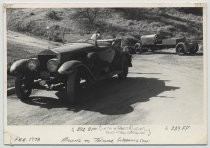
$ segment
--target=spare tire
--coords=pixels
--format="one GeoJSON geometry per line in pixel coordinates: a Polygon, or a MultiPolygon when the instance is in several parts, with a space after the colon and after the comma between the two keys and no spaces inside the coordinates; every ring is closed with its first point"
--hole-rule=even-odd
{"type": "Polygon", "coordinates": [[[143,53],[142,52],[142,44],[140,43],[136,43],[134,46],[135,52],[143,53]]]}

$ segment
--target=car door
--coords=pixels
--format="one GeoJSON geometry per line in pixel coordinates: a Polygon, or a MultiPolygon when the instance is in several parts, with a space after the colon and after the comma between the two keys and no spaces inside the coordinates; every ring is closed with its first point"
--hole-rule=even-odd
{"type": "Polygon", "coordinates": [[[97,52],[99,59],[110,64],[110,62],[111,64],[115,56],[115,51],[112,46],[105,48],[98,52],[97,52]]]}

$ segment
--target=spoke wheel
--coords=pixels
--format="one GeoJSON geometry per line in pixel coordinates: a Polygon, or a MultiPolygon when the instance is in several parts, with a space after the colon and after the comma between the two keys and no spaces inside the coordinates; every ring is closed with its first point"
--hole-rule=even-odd
{"type": "Polygon", "coordinates": [[[181,55],[186,54],[186,47],[184,43],[178,43],[176,47],[176,50],[177,54],[181,55]]]}
{"type": "Polygon", "coordinates": [[[15,80],[15,91],[18,98],[22,100],[27,100],[30,95],[31,95],[32,89],[33,80],[30,79],[23,75],[18,75],[15,80]]]}
{"type": "Polygon", "coordinates": [[[193,43],[191,50],[190,48],[190,53],[192,54],[196,54],[194,53],[198,52],[199,47],[197,43],[195,43],[194,45],[193,43]]]}

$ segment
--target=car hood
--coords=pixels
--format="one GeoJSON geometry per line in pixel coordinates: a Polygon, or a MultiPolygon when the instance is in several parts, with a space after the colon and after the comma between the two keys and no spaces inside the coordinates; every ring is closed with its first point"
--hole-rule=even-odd
{"type": "Polygon", "coordinates": [[[62,53],[60,54],[64,53],[75,52],[87,50],[96,47],[92,44],[88,43],[71,43],[55,48],[49,50],[53,51],[55,53],[62,53]]]}
{"type": "Polygon", "coordinates": [[[52,55],[59,54],[72,53],[82,51],[93,49],[96,47],[92,44],[88,43],[69,43],[67,44],[66,44],[62,46],[56,48],[48,49],[45,50],[39,53],[39,55],[52,55]]]}

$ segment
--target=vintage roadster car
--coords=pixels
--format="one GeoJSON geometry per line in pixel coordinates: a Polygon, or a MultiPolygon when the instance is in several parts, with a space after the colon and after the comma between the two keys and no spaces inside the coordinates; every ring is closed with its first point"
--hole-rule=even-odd
{"type": "Polygon", "coordinates": [[[77,100],[81,92],[80,90],[85,88],[92,84],[96,81],[100,80],[117,75],[120,80],[126,79],[128,72],[128,67],[132,67],[132,62],[131,55],[127,51],[123,51],[121,47],[121,39],[109,39],[105,40],[98,40],[94,41],[90,40],[80,42],[70,43],[64,45],[53,49],[47,49],[39,53],[36,58],[25,59],[21,59],[17,61],[12,64],[9,70],[9,74],[16,77],[15,84],[15,88],[17,97],[25,102],[29,97],[33,89],[41,89],[54,90],[57,88],[61,88],[65,89],[67,94],[66,100],[70,103],[74,104],[77,100]]]}
{"type": "Polygon", "coordinates": [[[152,34],[150,35],[145,35],[141,36],[141,40],[138,44],[137,42],[134,47],[137,52],[141,53],[148,50],[152,51],[164,49],[170,48],[174,48],[176,49],[176,53],[180,55],[185,54],[195,54],[198,50],[199,48],[198,43],[189,41],[187,41],[185,37],[175,38],[166,38],[162,39],[158,34],[152,34]]]}

